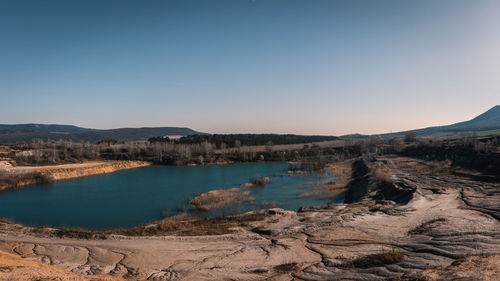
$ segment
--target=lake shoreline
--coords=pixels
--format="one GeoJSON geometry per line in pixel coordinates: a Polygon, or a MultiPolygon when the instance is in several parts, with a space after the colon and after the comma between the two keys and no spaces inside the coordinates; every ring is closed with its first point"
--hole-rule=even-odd
{"type": "Polygon", "coordinates": [[[0,192],[3,191],[36,184],[51,183],[58,181],[98,175],[106,174],[122,170],[131,169],[154,165],[163,166],[187,167],[210,166],[236,164],[245,163],[279,162],[294,163],[290,161],[266,161],[262,160],[250,161],[225,161],[207,162],[202,164],[198,163],[189,163],[185,165],[174,165],[156,164],[149,161],[127,160],[98,160],[79,163],[68,163],[51,165],[29,166],[13,166],[7,161],[0,161],[0,192]]]}
{"type": "MultiPolygon", "coordinates": [[[[338,188],[334,188],[335,173],[326,170],[308,173],[293,174],[287,173],[291,168],[287,162],[262,162],[258,163],[236,163],[228,165],[178,166],[152,165],[138,169],[132,169],[95,177],[77,178],[67,181],[58,181],[52,184],[39,184],[24,188],[3,193],[0,199],[0,216],[31,226],[45,226],[71,228],[83,228],[94,230],[116,228],[132,228],[185,212],[195,217],[209,217],[238,214],[258,209],[277,207],[297,211],[301,206],[335,203],[338,188]],[[209,196],[196,205],[195,197],[202,195],[209,192],[209,196]],[[230,190],[238,187],[238,192],[226,194],[225,189],[230,190]],[[59,215],[61,209],[68,210],[59,215]]],[[[57,171],[66,170],[58,167],[57,171]]]]}
{"type": "Polygon", "coordinates": [[[340,280],[347,277],[353,280],[376,280],[409,277],[420,280],[444,280],[448,274],[462,274],[475,280],[484,275],[498,276],[499,247],[497,230],[500,224],[497,211],[492,211],[492,206],[498,206],[498,183],[483,182],[455,175],[452,169],[440,163],[387,155],[378,159],[357,159],[352,171],[353,177],[346,185],[352,192],[349,196],[351,203],[303,208],[297,212],[277,208],[251,212],[236,216],[199,219],[169,218],[134,229],[94,232],[74,229],[70,230],[55,228],[35,228],[7,222],[0,222],[0,251],[35,261],[47,263],[83,276],[101,274],[133,280],[206,279],[222,279],[230,277],[237,280],[290,279],[294,277],[305,280],[340,280]]]}
{"type": "MultiPolygon", "coordinates": [[[[82,235],[86,237],[98,237],[106,233],[133,233],[134,230],[147,228],[148,226],[157,225],[166,219],[197,221],[216,219],[220,217],[226,217],[226,215],[218,215],[206,217],[195,215],[192,211],[204,213],[212,210],[217,210],[236,202],[239,200],[248,201],[244,196],[240,198],[226,195],[263,188],[276,179],[268,177],[254,177],[239,185],[222,189],[214,188],[193,197],[189,202],[192,208],[187,211],[165,217],[147,222],[129,227],[120,227],[88,228],[80,226],[70,227],[47,225],[33,225],[21,222],[5,217],[0,217],[0,225],[15,225],[29,230],[39,234],[44,233],[48,230],[56,230],[73,235],[82,235]],[[202,204],[208,204],[208,207],[202,204]]],[[[60,181],[96,175],[100,175],[128,169],[132,169],[149,166],[166,166],[164,165],[155,165],[149,162],[133,161],[108,161],[94,162],[43,166],[23,166],[14,168],[20,170],[40,171],[54,176],[56,181],[60,181]]],[[[325,165],[330,171],[326,174],[326,169],[319,171],[299,170],[295,171],[287,170],[278,177],[286,176],[290,177],[312,175],[319,177],[313,182],[307,184],[320,184],[322,176],[335,175],[336,183],[324,185],[311,192],[305,192],[297,196],[297,198],[316,197],[335,197],[346,191],[346,185],[350,178],[352,159],[325,165]]],[[[236,217],[255,212],[259,213],[271,209],[281,209],[278,204],[268,204],[252,211],[242,211],[228,215],[227,217],[236,217]]],[[[277,161],[255,161],[251,162],[195,165],[173,166],[174,167],[197,167],[218,165],[251,164],[262,162],[279,162],[277,161]]],[[[316,206],[304,205],[294,210],[290,209],[284,209],[288,212],[299,212],[306,209],[323,208],[324,206],[342,204],[340,201],[336,203],[316,206]]],[[[282,162],[291,165],[298,164],[298,162],[282,162]]],[[[256,199],[251,197],[251,201],[256,199]]]]}

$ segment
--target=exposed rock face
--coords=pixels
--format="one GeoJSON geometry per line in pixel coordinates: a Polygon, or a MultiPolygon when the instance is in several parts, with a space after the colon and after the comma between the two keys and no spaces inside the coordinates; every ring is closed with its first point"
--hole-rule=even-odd
{"type": "Polygon", "coordinates": [[[368,172],[369,170],[366,161],[363,159],[353,161],[352,166],[352,180],[348,183],[345,198],[345,203],[351,203],[360,201],[368,192],[369,186],[370,185],[368,172]]]}
{"type": "MultiPolygon", "coordinates": [[[[490,255],[500,253],[499,221],[493,216],[481,211],[484,206],[471,210],[463,200],[464,189],[480,199],[485,193],[473,190],[487,190],[491,192],[496,189],[496,193],[490,196],[489,207],[496,203],[496,211],[500,205],[499,187],[498,183],[483,183],[457,177],[431,169],[422,168],[423,163],[408,159],[386,159],[395,186],[404,186],[395,198],[414,189],[413,197],[408,204],[393,205],[394,203],[382,205],[385,201],[377,202],[369,201],[348,205],[339,215],[331,218],[334,225],[308,232],[310,247],[322,255],[322,263],[312,265],[296,275],[302,279],[309,280],[340,280],[344,279],[369,280],[392,277],[418,270],[432,268],[438,265],[448,265],[455,260],[472,255],[490,255]],[[403,260],[396,264],[366,268],[345,267],[351,260],[370,254],[395,251],[403,255],[403,260]],[[361,209],[368,207],[368,211],[361,209]]],[[[370,195],[368,191],[364,198],[370,195]]]]}
{"type": "Polygon", "coordinates": [[[133,280],[262,280],[268,278],[275,280],[376,280],[391,278],[398,280],[440,280],[441,275],[451,279],[462,276],[478,279],[491,280],[489,276],[498,276],[498,256],[500,252],[500,224],[498,217],[500,202],[499,183],[478,181],[454,175],[435,164],[407,158],[386,157],[373,161],[364,161],[366,172],[361,174],[367,185],[366,189],[360,186],[354,203],[302,209],[299,213],[277,209],[270,210],[268,218],[263,221],[250,222],[233,234],[210,236],[178,236],[132,237],[108,235],[103,239],[76,239],[41,237],[28,228],[7,223],[0,224],[0,249],[31,260],[49,264],[82,275],[107,274],[133,280]],[[388,190],[375,179],[392,185],[388,190]]]}

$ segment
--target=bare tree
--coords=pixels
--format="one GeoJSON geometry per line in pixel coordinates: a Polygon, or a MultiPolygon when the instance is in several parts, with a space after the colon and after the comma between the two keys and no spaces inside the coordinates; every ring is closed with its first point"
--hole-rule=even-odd
{"type": "Polygon", "coordinates": [[[416,137],[417,137],[415,133],[409,133],[405,135],[404,141],[407,143],[412,143],[416,142],[416,137]]]}

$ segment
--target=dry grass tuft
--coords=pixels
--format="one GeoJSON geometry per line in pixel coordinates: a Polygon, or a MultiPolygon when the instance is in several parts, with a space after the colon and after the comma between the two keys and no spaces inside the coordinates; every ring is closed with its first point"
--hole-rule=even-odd
{"type": "Polygon", "coordinates": [[[252,187],[260,187],[265,185],[271,182],[271,179],[268,177],[260,177],[258,174],[250,179],[250,183],[252,184],[252,187]]]}
{"type": "Polygon", "coordinates": [[[259,274],[263,274],[268,272],[268,270],[266,269],[254,269],[256,270],[252,270],[251,273],[259,274]]]}
{"type": "Polygon", "coordinates": [[[426,233],[430,231],[433,228],[440,222],[443,222],[447,220],[444,218],[436,218],[429,221],[425,222],[418,226],[408,231],[408,235],[414,235],[426,233]]]}
{"type": "Polygon", "coordinates": [[[288,264],[283,264],[275,266],[274,269],[276,271],[282,273],[287,273],[296,271],[300,269],[297,263],[286,263],[288,264]]]}
{"type": "Polygon", "coordinates": [[[386,252],[378,254],[374,254],[355,259],[348,264],[349,265],[356,268],[366,268],[377,267],[397,263],[403,260],[403,256],[401,253],[394,251],[389,251],[391,252],[386,252]]]}

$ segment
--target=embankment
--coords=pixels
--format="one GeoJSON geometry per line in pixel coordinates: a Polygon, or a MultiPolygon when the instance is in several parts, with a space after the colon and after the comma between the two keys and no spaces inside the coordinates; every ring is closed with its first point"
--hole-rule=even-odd
{"type": "Polygon", "coordinates": [[[0,170],[0,190],[18,187],[33,184],[44,183],[48,183],[56,181],[88,176],[104,174],[126,169],[141,167],[150,165],[150,162],[136,161],[97,161],[93,162],[47,166],[22,166],[9,168],[0,170]]]}
{"type": "Polygon", "coordinates": [[[345,203],[352,203],[359,202],[365,199],[370,200],[390,200],[400,204],[406,204],[411,201],[416,190],[416,188],[408,186],[407,182],[396,178],[391,178],[391,173],[390,169],[386,167],[388,163],[381,163],[374,158],[370,159],[358,159],[352,163],[352,179],[346,186],[347,190],[345,194],[345,203]],[[382,164],[385,168],[380,168],[382,164]]]}

